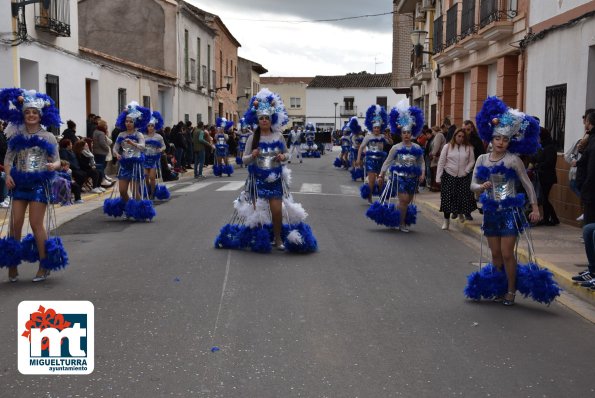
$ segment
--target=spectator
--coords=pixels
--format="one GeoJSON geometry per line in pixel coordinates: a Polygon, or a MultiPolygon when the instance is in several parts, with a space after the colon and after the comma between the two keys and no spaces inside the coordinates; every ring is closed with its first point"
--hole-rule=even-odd
{"type": "Polygon", "coordinates": [[[446,117],[443,122],[445,139],[447,143],[451,142],[452,137],[457,129],[455,125],[451,123],[450,118],[446,117]]]}
{"type": "MultiPolygon", "coordinates": [[[[439,184],[436,182],[436,178],[438,163],[441,153],[442,149],[446,142],[445,136],[439,128],[434,131],[434,135],[431,141],[430,152],[429,156],[430,160],[431,180],[430,191],[439,192],[440,188],[439,184]]],[[[443,129],[445,126],[443,124],[443,129]]]]}
{"type": "Polygon", "coordinates": [[[6,126],[4,122],[0,120],[0,208],[8,208],[10,204],[7,194],[6,182],[6,178],[3,165],[4,164],[4,160],[8,146],[7,145],[7,139],[4,130],[6,126]]]}
{"type": "Polygon", "coordinates": [[[557,150],[550,133],[547,129],[540,127],[540,139],[541,147],[532,160],[536,171],[541,190],[541,194],[538,198],[543,209],[543,219],[536,225],[544,225],[551,226],[558,225],[559,221],[554,208],[549,200],[549,194],[553,185],[557,182],[556,170],[557,154],[557,150]]]}
{"type": "Polygon", "coordinates": [[[72,143],[76,142],[79,138],[76,134],[76,123],[71,120],[67,120],[67,129],[64,130],[62,139],[63,138],[69,139],[72,143]]]}
{"type": "Polygon", "coordinates": [[[442,226],[443,230],[449,230],[450,217],[451,213],[453,219],[458,216],[460,221],[472,220],[471,213],[477,208],[475,199],[473,194],[470,190],[473,167],[475,162],[473,151],[473,147],[468,143],[466,132],[462,129],[458,129],[449,143],[443,147],[439,160],[437,169],[436,182],[441,184],[441,200],[440,211],[444,213],[444,222],[442,226]]]}
{"type": "MultiPolygon", "coordinates": [[[[61,166],[57,173],[57,179],[59,178],[63,179],[68,187],[68,197],[70,198],[71,195],[74,195],[74,203],[79,204],[83,203],[81,196],[81,188],[72,178],[72,170],[70,170],[70,163],[65,160],[61,160],[61,166]]],[[[67,204],[62,200],[58,201],[63,205],[70,204],[70,199],[67,204]]]]}
{"type": "Polygon", "coordinates": [[[193,130],[192,137],[193,141],[194,169],[194,178],[204,178],[203,169],[205,161],[205,155],[207,146],[212,149],[215,147],[205,138],[208,134],[205,132],[203,123],[199,122],[196,129],[193,130]]]}
{"type": "Polygon", "coordinates": [[[104,172],[106,167],[107,157],[110,154],[111,150],[110,146],[112,143],[111,139],[107,136],[107,123],[104,119],[99,119],[97,123],[97,127],[93,133],[93,137],[92,144],[94,159],[98,170],[104,172]]]}
{"type": "Polygon", "coordinates": [[[184,124],[181,120],[171,131],[171,138],[172,142],[175,146],[175,162],[176,160],[175,169],[177,172],[186,171],[184,167],[184,155],[186,143],[183,134],[182,130],[185,128],[184,124]]]}
{"type": "MultiPolygon", "coordinates": [[[[92,113],[88,115],[86,128],[87,127],[86,133],[86,137],[88,138],[92,138],[94,130],[95,130],[96,126],[96,115],[92,113]]],[[[73,146],[75,141],[70,140],[73,144],[73,146]]]]}
{"type": "Polygon", "coordinates": [[[485,146],[483,142],[479,136],[477,129],[473,121],[469,120],[464,120],[463,127],[466,133],[469,144],[472,145],[474,152],[474,159],[476,160],[482,154],[486,153],[485,146]]]}
{"type": "Polygon", "coordinates": [[[185,145],[184,158],[184,168],[188,169],[192,167],[193,156],[192,141],[192,132],[194,129],[191,121],[187,121],[185,127],[183,131],[183,135],[186,146],[185,145]]]}

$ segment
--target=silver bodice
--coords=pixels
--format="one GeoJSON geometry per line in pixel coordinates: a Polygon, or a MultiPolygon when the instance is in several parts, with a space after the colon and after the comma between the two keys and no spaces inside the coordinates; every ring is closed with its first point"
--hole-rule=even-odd
{"type": "Polygon", "coordinates": [[[150,144],[146,144],[145,147],[145,154],[149,156],[151,156],[159,154],[161,152],[161,148],[159,148],[150,144]]]}
{"type": "Polygon", "coordinates": [[[281,166],[281,162],[274,158],[282,152],[279,148],[272,149],[268,148],[266,149],[260,148],[260,153],[256,160],[257,165],[259,168],[267,170],[276,168],[281,166]]]}
{"type": "Polygon", "coordinates": [[[367,144],[367,151],[370,152],[382,152],[381,143],[380,141],[374,140],[369,140],[367,144]]]}
{"type": "Polygon", "coordinates": [[[515,181],[512,179],[508,179],[502,174],[491,174],[490,179],[491,184],[492,182],[492,188],[488,192],[489,197],[494,200],[499,201],[516,196],[516,190],[515,181]]]}
{"type": "Polygon", "coordinates": [[[17,153],[16,160],[16,170],[23,172],[32,172],[47,171],[47,159],[48,155],[45,150],[39,147],[32,147],[21,150],[17,153]]]}
{"type": "Polygon", "coordinates": [[[305,138],[306,138],[307,141],[314,141],[315,136],[314,133],[307,133],[305,138]]]}
{"type": "Polygon", "coordinates": [[[130,158],[137,158],[141,157],[141,149],[123,140],[121,146],[122,150],[122,154],[123,158],[127,159],[130,158]]]}
{"type": "Polygon", "coordinates": [[[244,134],[240,135],[240,137],[239,141],[241,144],[245,144],[246,143],[249,136],[250,135],[242,135],[244,134]]]}
{"type": "Polygon", "coordinates": [[[217,145],[225,145],[226,143],[225,136],[221,135],[218,135],[216,138],[217,145]]]}
{"type": "MultiPolygon", "coordinates": [[[[398,153],[393,164],[396,166],[405,167],[412,167],[417,166],[417,158],[415,155],[408,153],[398,153]]],[[[411,177],[416,175],[414,174],[399,170],[400,171],[394,171],[396,175],[404,177],[411,177]]]]}

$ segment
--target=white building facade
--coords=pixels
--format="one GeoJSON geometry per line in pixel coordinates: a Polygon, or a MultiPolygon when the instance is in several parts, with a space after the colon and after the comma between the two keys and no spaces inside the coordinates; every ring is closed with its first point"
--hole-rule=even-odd
{"type": "Polygon", "coordinates": [[[374,74],[361,73],[342,76],[315,76],[306,89],[306,122],[314,124],[318,130],[328,131],[342,128],[344,123],[354,116],[359,118],[360,125],[364,128],[365,115],[369,106],[376,104],[384,106],[388,111],[401,100],[407,97],[403,94],[395,94],[391,87],[392,74],[374,74]]]}
{"type": "Polygon", "coordinates": [[[530,5],[530,26],[536,36],[529,36],[525,42],[527,58],[526,81],[526,112],[541,118],[541,124],[551,130],[557,140],[563,139],[563,151],[569,148],[585,133],[581,117],[587,108],[595,108],[595,2],[587,0],[566,0],[562,2],[554,1],[550,2],[532,1],[530,5]]]}

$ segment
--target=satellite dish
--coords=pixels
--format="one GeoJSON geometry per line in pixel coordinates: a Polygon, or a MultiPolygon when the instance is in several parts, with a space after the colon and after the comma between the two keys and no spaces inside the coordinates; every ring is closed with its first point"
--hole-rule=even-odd
{"type": "Polygon", "coordinates": [[[42,2],[43,8],[48,9],[50,8],[51,0],[42,0],[42,2]]]}

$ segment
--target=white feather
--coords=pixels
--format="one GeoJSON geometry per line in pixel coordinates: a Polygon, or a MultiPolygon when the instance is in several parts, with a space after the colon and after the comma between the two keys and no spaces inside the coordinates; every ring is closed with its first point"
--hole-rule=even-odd
{"type": "Polygon", "coordinates": [[[279,174],[272,172],[274,173],[270,173],[265,180],[266,181],[270,183],[277,181],[279,177],[279,174]]]}
{"type": "Polygon", "coordinates": [[[288,241],[294,244],[298,244],[300,245],[304,243],[303,237],[302,236],[300,232],[296,230],[293,230],[288,234],[287,239],[288,241]]]}
{"type": "Polygon", "coordinates": [[[305,220],[308,215],[300,203],[294,202],[292,198],[283,198],[283,214],[286,219],[287,223],[292,224],[296,224],[305,220]]]}
{"type": "Polygon", "coordinates": [[[292,177],[292,170],[287,167],[283,167],[282,171],[282,175],[284,180],[287,184],[287,185],[291,185],[292,177]]]}
{"type": "Polygon", "coordinates": [[[272,221],[269,204],[267,200],[263,199],[257,199],[256,203],[256,207],[254,211],[246,218],[246,224],[251,228],[271,223],[272,221]]]}

